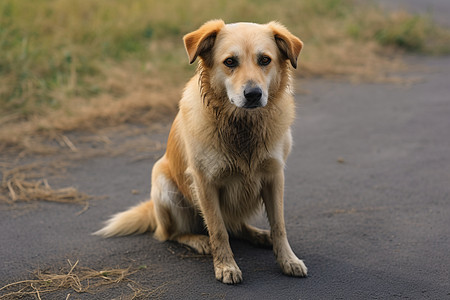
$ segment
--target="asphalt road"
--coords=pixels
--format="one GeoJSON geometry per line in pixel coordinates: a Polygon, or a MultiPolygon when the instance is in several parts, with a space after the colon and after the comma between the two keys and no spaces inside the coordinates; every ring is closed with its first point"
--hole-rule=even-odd
{"type": "MultiPolygon", "coordinates": [[[[293,130],[295,144],[286,169],[285,210],[288,236],[293,249],[309,268],[309,277],[302,279],[282,276],[271,250],[257,248],[236,240],[231,241],[236,260],[243,272],[244,282],[236,286],[227,286],[215,280],[211,257],[200,257],[174,243],[156,241],[149,234],[122,238],[104,239],[91,235],[108,216],[145,199],[150,190],[150,172],[156,156],[163,150],[148,151],[149,155],[138,161],[134,151],[116,156],[102,156],[70,161],[69,174],[50,182],[56,185],[74,185],[91,195],[107,195],[108,199],[90,201],[92,206],[84,213],[78,216],[79,206],[45,203],[27,210],[8,210],[7,206],[0,204],[0,285],[30,277],[29,271],[66,266],[66,258],[97,270],[113,267],[147,266],[130,277],[148,289],[159,289],[153,296],[165,299],[382,299],[402,298],[423,299],[450,299],[450,58],[415,58],[409,60],[424,67],[415,73],[423,79],[412,85],[384,84],[356,84],[318,80],[299,82],[301,90],[308,92],[297,94],[298,114],[293,130]],[[139,195],[132,194],[131,190],[140,190],[139,195]]],[[[70,299],[110,299],[123,297],[132,293],[126,282],[109,289],[100,290],[96,295],[71,293],[70,299]]],[[[42,299],[66,299],[66,291],[47,296],[42,299]]],[[[164,142],[164,133],[156,135],[149,133],[146,137],[164,142]]],[[[262,216],[253,223],[267,227],[262,216]]]]}

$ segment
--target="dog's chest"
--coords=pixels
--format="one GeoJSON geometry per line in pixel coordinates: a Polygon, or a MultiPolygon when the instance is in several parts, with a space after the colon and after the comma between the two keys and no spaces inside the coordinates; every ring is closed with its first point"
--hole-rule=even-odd
{"type": "Polygon", "coordinates": [[[226,224],[234,222],[238,220],[244,220],[252,216],[260,208],[262,203],[261,198],[261,191],[263,183],[261,174],[255,174],[251,177],[240,174],[234,174],[224,178],[219,182],[220,186],[218,190],[221,210],[223,216],[226,224]]]}
{"type": "Polygon", "coordinates": [[[204,177],[218,188],[218,192],[221,209],[226,225],[227,224],[237,220],[244,220],[255,214],[261,206],[261,192],[263,187],[264,181],[268,179],[280,169],[283,165],[281,150],[275,152],[271,154],[265,151],[248,164],[248,160],[240,160],[235,157],[228,156],[218,151],[211,148],[207,148],[197,156],[197,169],[202,171],[204,177]]]}
{"type": "MultiPolygon", "coordinates": [[[[215,186],[217,188],[222,216],[228,229],[233,230],[234,226],[246,220],[258,212],[262,205],[262,200],[261,195],[265,182],[269,182],[273,176],[283,169],[284,165],[284,155],[285,143],[281,137],[279,142],[272,144],[272,148],[267,149],[263,146],[253,152],[250,161],[247,156],[242,156],[238,153],[231,153],[224,147],[218,147],[214,144],[210,145],[203,143],[192,143],[194,156],[190,157],[194,167],[192,172],[199,172],[204,181],[215,186]]],[[[205,183],[197,180],[196,184],[203,184],[205,183]]]]}
{"type": "Polygon", "coordinates": [[[284,164],[280,153],[276,153],[272,154],[263,149],[254,150],[253,152],[233,153],[218,150],[211,147],[205,147],[200,151],[198,151],[195,160],[196,169],[201,171],[202,175],[211,182],[222,182],[227,181],[234,182],[237,184],[241,182],[245,183],[249,183],[255,180],[265,173],[273,171],[273,168],[284,164]]]}

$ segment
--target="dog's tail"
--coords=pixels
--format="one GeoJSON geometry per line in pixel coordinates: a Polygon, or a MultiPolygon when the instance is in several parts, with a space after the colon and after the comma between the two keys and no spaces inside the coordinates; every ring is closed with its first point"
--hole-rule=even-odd
{"type": "Polygon", "coordinates": [[[106,226],[93,234],[105,237],[120,236],[143,233],[147,231],[154,231],[157,225],[156,220],[153,200],[148,200],[150,201],[143,202],[123,212],[115,214],[106,222],[106,226]]]}

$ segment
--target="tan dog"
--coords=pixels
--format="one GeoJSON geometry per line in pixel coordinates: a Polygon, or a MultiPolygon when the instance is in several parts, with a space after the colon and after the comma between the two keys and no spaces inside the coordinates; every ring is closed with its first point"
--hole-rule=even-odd
{"type": "Polygon", "coordinates": [[[156,239],[177,241],[205,254],[211,253],[214,261],[216,279],[229,284],[242,282],[242,274],[233,257],[229,242],[229,234],[262,246],[273,246],[274,254],[284,274],[295,276],[306,277],[307,269],[303,262],[295,256],[287,240],[283,211],[284,167],[292,142],[290,126],[294,118],[294,102],[290,87],[291,64],[295,69],[302,42],[276,21],[263,25],[248,23],[224,24],[223,20],[215,20],[206,23],[197,30],[184,36],[185,45],[191,64],[200,57],[197,74],[187,84],[169,135],[166,154],[153,166],[151,200],[140,204],[112,217],[104,228],[95,233],[106,237],[153,231],[156,239]],[[248,219],[258,211],[264,203],[272,232],[255,228],[247,224],[248,219]],[[209,235],[204,234],[205,224],[209,235]]]}

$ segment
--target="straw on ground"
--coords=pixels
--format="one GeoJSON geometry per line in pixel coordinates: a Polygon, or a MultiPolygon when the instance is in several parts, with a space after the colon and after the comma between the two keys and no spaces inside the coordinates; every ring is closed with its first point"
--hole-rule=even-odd
{"type": "Polygon", "coordinates": [[[15,299],[29,295],[33,295],[39,300],[42,296],[57,292],[67,291],[66,299],[69,299],[71,293],[96,293],[100,287],[116,285],[123,282],[127,282],[127,287],[131,290],[129,295],[125,298],[132,299],[140,297],[148,298],[163,293],[165,284],[154,289],[147,289],[129,278],[133,274],[144,268],[111,268],[98,271],[87,267],[80,267],[78,259],[74,264],[68,259],[69,270],[64,270],[54,273],[44,272],[39,270],[34,274],[33,279],[19,281],[7,284],[0,288],[0,299],[15,299]]]}

